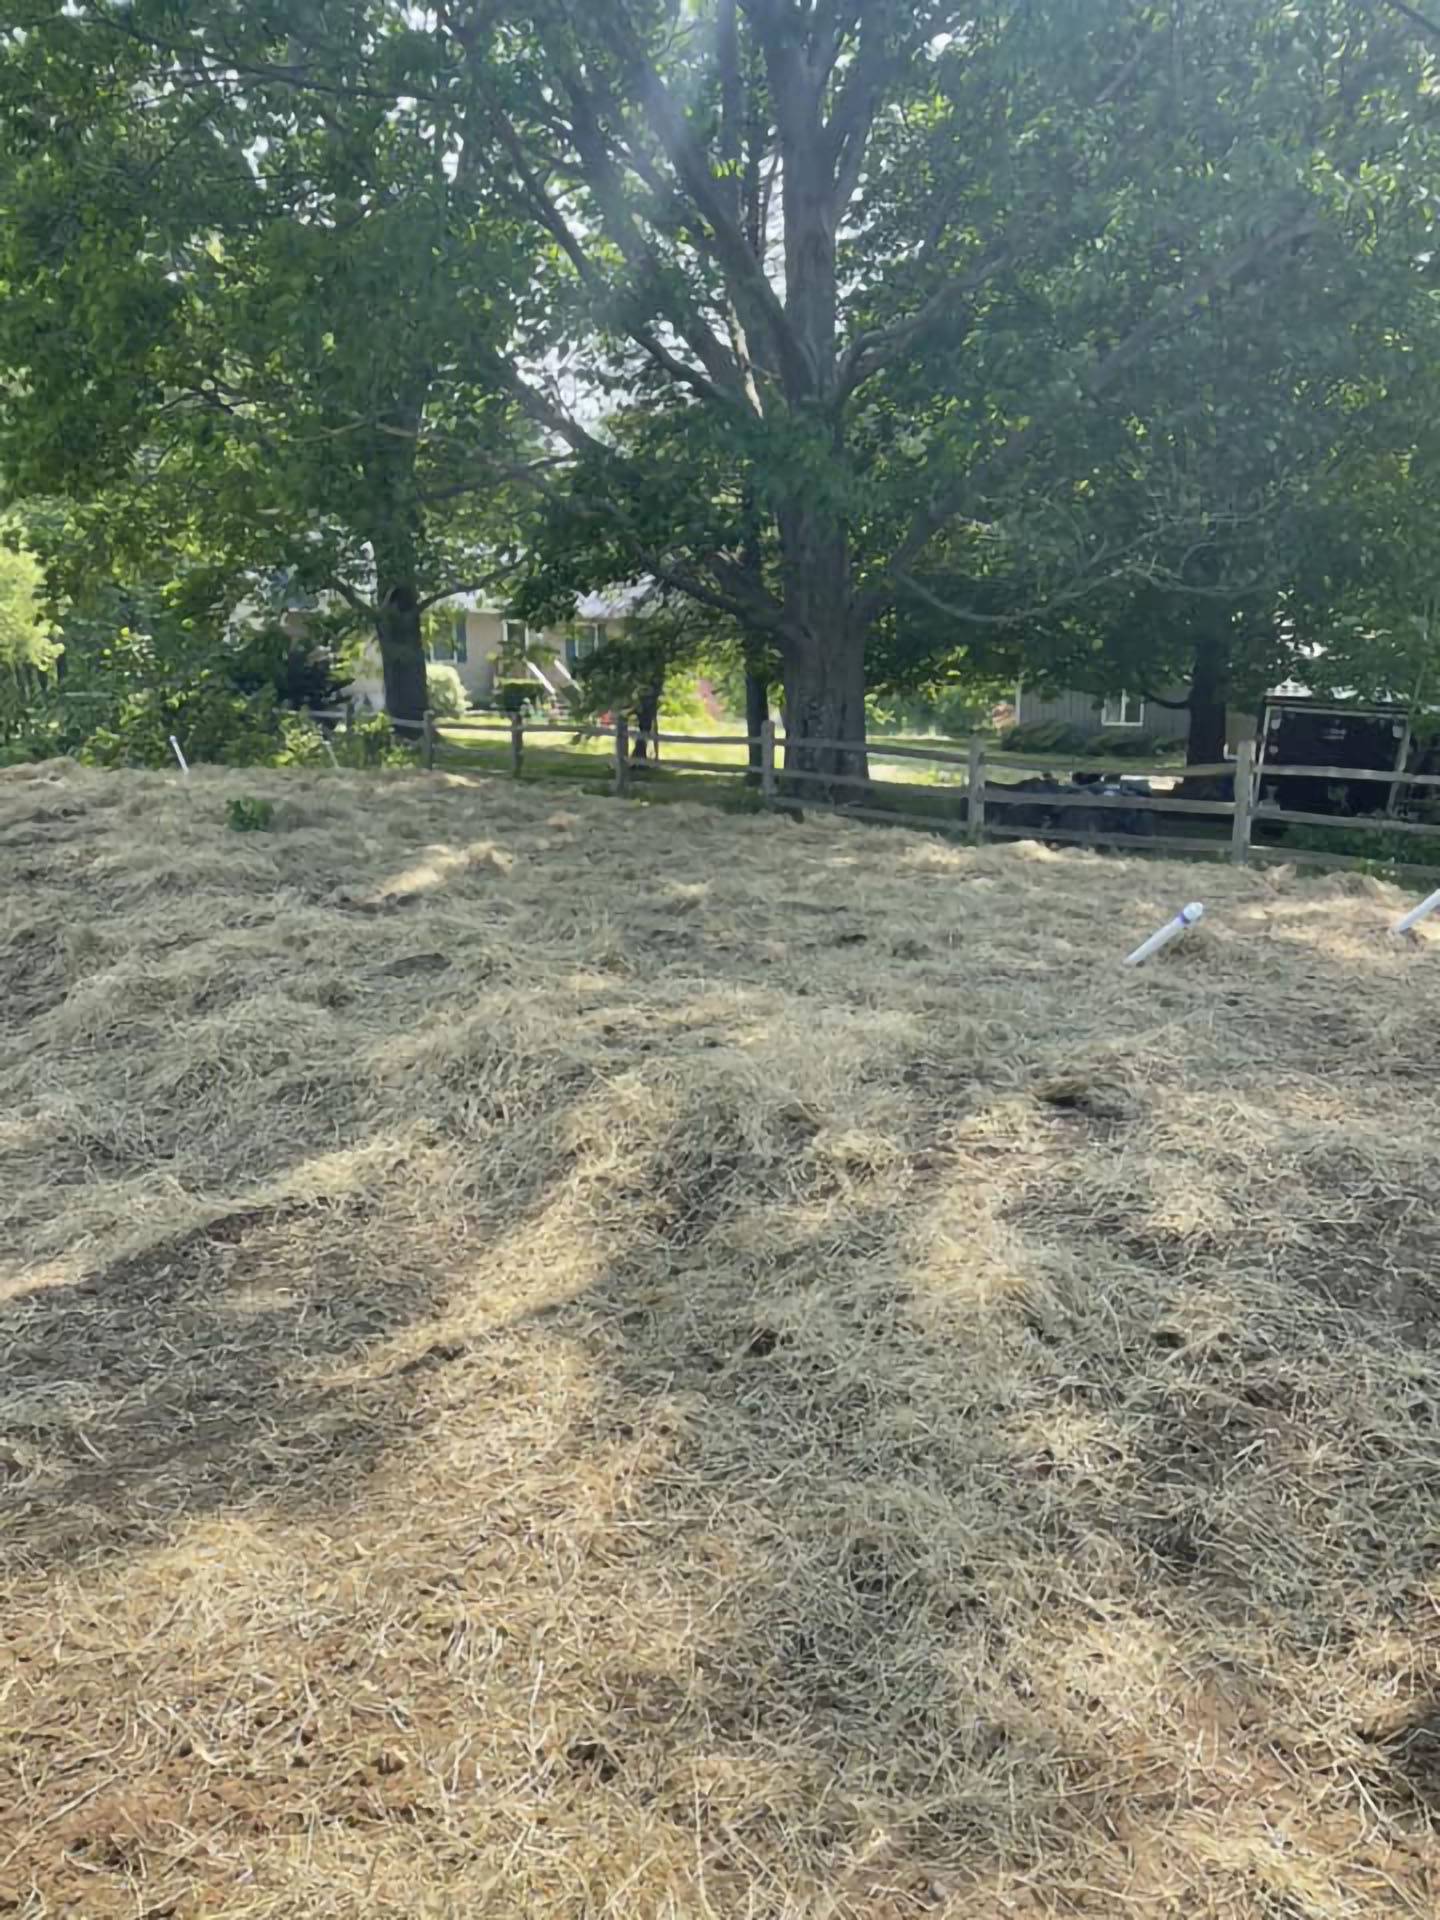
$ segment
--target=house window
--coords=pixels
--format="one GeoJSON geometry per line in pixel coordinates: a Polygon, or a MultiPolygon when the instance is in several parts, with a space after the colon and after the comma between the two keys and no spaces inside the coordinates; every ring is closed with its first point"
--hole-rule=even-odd
{"type": "Polygon", "coordinates": [[[601,622],[591,622],[567,635],[565,643],[566,665],[573,667],[599,650],[604,644],[606,635],[605,624],[601,622]]]}
{"type": "Polygon", "coordinates": [[[1139,727],[1143,724],[1144,710],[1143,697],[1122,691],[1106,698],[1102,712],[1102,725],[1107,728],[1118,728],[1139,727]]]}
{"type": "Polygon", "coordinates": [[[437,630],[433,634],[431,642],[431,659],[437,662],[449,662],[452,658],[452,643],[449,637],[437,630]]]}
{"type": "Polygon", "coordinates": [[[504,620],[502,632],[502,643],[503,651],[507,659],[516,662],[523,660],[527,649],[528,637],[528,628],[524,621],[504,620]]]}
{"type": "Polygon", "coordinates": [[[452,642],[452,653],[454,661],[458,663],[465,663],[468,659],[467,616],[463,611],[454,615],[452,642]]]}

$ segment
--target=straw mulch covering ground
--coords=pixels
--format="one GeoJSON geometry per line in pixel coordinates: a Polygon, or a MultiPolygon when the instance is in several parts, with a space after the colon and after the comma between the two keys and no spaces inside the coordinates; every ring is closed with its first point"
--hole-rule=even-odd
{"type": "Polygon", "coordinates": [[[1440,1097],[1440,930],[1392,941],[1393,890],[1017,848],[968,852],[908,834],[623,804],[442,777],[199,773],[192,781],[41,768],[0,781],[0,1914],[319,1920],[1112,1916],[1318,1920],[1440,1912],[1440,1097]],[[1205,926],[1140,975],[1117,969],[1124,948],[1195,892],[1210,906],[1205,926]],[[272,798],[273,832],[228,831],[232,795],[272,798]]]}

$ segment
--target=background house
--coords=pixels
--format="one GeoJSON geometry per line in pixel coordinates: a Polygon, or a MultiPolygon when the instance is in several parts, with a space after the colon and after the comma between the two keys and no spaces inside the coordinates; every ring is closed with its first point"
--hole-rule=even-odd
{"type": "MultiPolygon", "coordinates": [[[[497,682],[508,679],[533,679],[539,699],[562,699],[572,680],[567,663],[567,635],[531,628],[474,597],[457,597],[429,617],[431,632],[430,659],[455,666],[471,706],[487,706],[493,702],[497,682]]],[[[352,683],[352,697],[377,709],[383,708],[383,681],[378,645],[372,637],[366,641],[358,657],[352,683]]]]}
{"type": "MultiPolygon", "coordinates": [[[[1090,738],[1101,733],[1187,742],[1190,734],[1190,713],[1186,707],[1165,705],[1155,698],[1123,690],[1104,696],[1081,690],[1047,690],[1022,684],[1017,688],[1015,725],[1029,726],[1048,723],[1063,724],[1090,738]]],[[[1241,741],[1256,738],[1257,719],[1254,710],[1231,710],[1226,717],[1226,754],[1234,756],[1241,741]]],[[[1164,688],[1165,701],[1183,701],[1188,691],[1183,685],[1164,688]]]]}
{"type": "MultiPolygon", "coordinates": [[[[1122,690],[1104,697],[1080,690],[1051,691],[1021,683],[1016,694],[1016,725],[1028,726],[1049,723],[1063,724],[1088,734],[1130,731],[1180,740],[1188,736],[1190,713],[1183,707],[1173,708],[1138,693],[1122,690]]],[[[1166,689],[1167,699],[1184,700],[1185,688],[1166,689]]]]}
{"type": "MultiPolygon", "coordinates": [[[[539,700],[564,700],[580,663],[600,648],[616,627],[636,615],[649,587],[641,585],[585,596],[577,602],[575,619],[562,629],[534,629],[475,596],[458,596],[431,615],[430,659],[455,666],[472,707],[492,705],[498,681],[533,679],[539,700]]],[[[360,652],[352,684],[353,698],[383,708],[383,682],[377,642],[369,638],[360,652]]]]}

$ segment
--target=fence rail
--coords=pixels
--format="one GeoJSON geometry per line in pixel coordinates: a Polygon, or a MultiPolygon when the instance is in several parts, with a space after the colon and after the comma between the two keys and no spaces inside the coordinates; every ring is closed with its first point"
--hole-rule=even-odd
{"type": "MultiPolygon", "coordinates": [[[[1060,756],[992,750],[978,737],[966,746],[804,739],[805,753],[868,754],[871,761],[911,761],[964,771],[949,787],[956,803],[951,811],[874,804],[878,796],[925,793],[915,782],[787,764],[786,739],[773,720],[757,734],[632,730],[623,714],[609,724],[536,720],[518,714],[492,720],[468,715],[444,720],[428,710],[420,721],[392,719],[391,726],[419,735],[424,764],[433,769],[445,736],[492,735],[509,742],[511,776],[523,777],[526,739],[552,736],[609,742],[612,790],[628,794],[644,761],[631,760],[631,747],[644,747],[663,769],[733,778],[744,772],[757,786],[761,805],[774,812],[830,811],[847,818],[911,826],[966,837],[973,843],[1031,838],[1090,847],[1106,846],[1228,858],[1234,862],[1296,860],[1331,869],[1372,865],[1369,856],[1287,847],[1256,840],[1255,826],[1360,827],[1437,843],[1432,866],[1386,860],[1399,873],[1427,873],[1440,866],[1440,822],[1321,813],[1283,808],[1262,799],[1262,784],[1275,777],[1379,783],[1392,790],[1440,790],[1440,776],[1389,770],[1262,763],[1252,743],[1243,743],[1236,761],[1154,769],[1118,761],[1086,764],[1096,777],[1177,781],[1222,780],[1231,783],[1229,797],[1204,798],[1169,791],[1099,792],[1086,785],[1031,787],[989,777],[994,773],[1052,773],[1060,756]],[[662,748],[745,747],[749,766],[687,757],[661,757],[662,748]],[[1155,815],[1213,823],[1215,834],[1155,833],[1155,815]],[[1029,807],[1031,818],[1016,822],[1010,810],[1029,807]],[[1074,814],[1079,825],[1061,824],[1074,814]]],[[[354,727],[353,703],[342,709],[310,710],[311,719],[354,727]]]]}

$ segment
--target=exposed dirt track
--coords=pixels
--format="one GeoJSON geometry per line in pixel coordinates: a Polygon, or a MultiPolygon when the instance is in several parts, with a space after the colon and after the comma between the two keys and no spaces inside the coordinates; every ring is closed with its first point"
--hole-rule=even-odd
{"type": "Polygon", "coordinates": [[[1013,847],[971,854],[913,835],[550,795],[454,777],[201,773],[179,780],[43,767],[0,779],[0,1915],[325,1920],[692,1920],[1011,1920],[1345,1920],[1440,1910],[1440,929],[1392,941],[1393,890],[1013,847]],[[1196,892],[1209,918],[1152,968],[1125,975],[1118,956],[1196,892]],[[271,797],[274,832],[228,832],[226,799],[271,797]]]}

